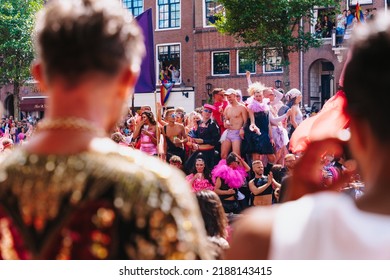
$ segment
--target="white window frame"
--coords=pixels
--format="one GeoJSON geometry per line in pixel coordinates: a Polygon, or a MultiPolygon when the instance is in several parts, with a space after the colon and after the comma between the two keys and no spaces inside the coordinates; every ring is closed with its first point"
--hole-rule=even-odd
{"type": "Polygon", "coordinates": [[[159,78],[160,73],[161,69],[159,69],[160,65],[159,66],[159,61],[158,56],[159,52],[158,51],[159,47],[164,46],[168,46],[179,45],[180,61],[179,72],[180,70],[180,82],[174,84],[176,85],[180,84],[183,81],[182,76],[182,44],[179,42],[174,42],[170,43],[156,44],[155,55],[156,60],[155,62],[156,68],[156,72],[157,76],[156,79],[157,85],[160,85],[159,78]]]}
{"type": "Polygon", "coordinates": [[[231,71],[231,55],[230,50],[225,50],[223,51],[215,51],[211,52],[211,75],[214,76],[229,76],[231,71]],[[225,74],[214,74],[214,54],[216,54],[217,53],[228,53],[229,55],[229,73],[225,74]]]}
{"type": "MultiPolygon", "coordinates": [[[[144,0],[140,0],[142,1],[142,12],[139,14],[142,14],[145,10],[145,1],[144,0]]],[[[129,8],[125,5],[124,0],[122,0],[122,3],[125,8],[131,12],[129,8]]],[[[133,15],[135,17],[139,15],[133,15]]]]}
{"type": "MultiPolygon", "coordinates": [[[[207,23],[208,21],[206,17],[206,0],[202,0],[202,17],[203,27],[206,28],[212,28],[215,26],[211,24],[209,26],[207,23]]],[[[220,5],[223,9],[222,4],[220,4],[219,3],[219,7],[220,5]]],[[[218,9],[218,6],[217,7],[218,9]]]]}
{"type": "MultiPolygon", "coordinates": [[[[239,71],[240,57],[239,52],[240,54],[240,50],[237,50],[236,57],[236,63],[237,75],[245,75],[245,73],[240,73],[239,71]]],[[[254,72],[249,72],[252,74],[256,74],[256,70],[257,64],[255,60],[254,61],[254,72]]]]}
{"type": "Polygon", "coordinates": [[[266,58],[266,51],[268,50],[277,49],[275,48],[265,48],[264,51],[263,55],[264,59],[263,68],[263,74],[272,74],[279,73],[277,74],[283,73],[283,68],[281,65],[281,70],[279,71],[266,71],[266,67],[267,63],[266,58]]]}
{"type": "MultiPolygon", "coordinates": [[[[330,9],[334,9],[336,8],[332,6],[330,7],[318,6],[314,6],[313,11],[312,9],[313,17],[310,23],[310,30],[311,34],[315,34],[315,26],[317,22],[318,16],[318,10],[330,9]]],[[[328,41],[332,39],[332,37],[328,37],[324,38],[318,38],[318,40],[328,41]]],[[[337,18],[337,13],[336,16],[337,18]]]]}
{"type": "Polygon", "coordinates": [[[180,10],[180,16],[179,25],[178,27],[162,28],[159,27],[159,7],[158,0],[155,1],[156,5],[156,26],[155,31],[162,31],[173,30],[177,30],[181,29],[182,17],[182,2],[186,0],[179,0],[180,10]]]}

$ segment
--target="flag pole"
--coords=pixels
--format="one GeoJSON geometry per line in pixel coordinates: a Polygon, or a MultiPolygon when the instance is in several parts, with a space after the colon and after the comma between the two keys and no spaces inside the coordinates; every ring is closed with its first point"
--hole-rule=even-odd
{"type": "Polygon", "coordinates": [[[154,93],[154,98],[155,110],[156,128],[156,136],[157,146],[158,156],[161,160],[162,158],[162,153],[160,153],[160,129],[159,125],[160,125],[158,121],[157,120],[157,115],[159,112],[157,110],[157,90],[155,90],[154,93]]]}
{"type": "Polygon", "coordinates": [[[135,114],[135,110],[134,108],[135,102],[135,92],[133,92],[132,96],[132,100],[131,109],[132,115],[134,118],[135,114]]]}

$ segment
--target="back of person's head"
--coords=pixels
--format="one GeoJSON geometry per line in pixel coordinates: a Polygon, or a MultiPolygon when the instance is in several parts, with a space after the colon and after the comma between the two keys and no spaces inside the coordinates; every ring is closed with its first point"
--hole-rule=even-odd
{"type": "Polygon", "coordinates": [[[277,181],[275,182],[281,183],[284,172],[283,174],[283,165],[280,164],[276,164],[272,166],[271,171],[273,175],[273,178],[277,181]]]}
{"type": "Polygon", "coordinates": [[[230,153],[227,157],[226,160],[226,164],[229,165],[234,162],[237,161],[237,157],[234,153],[230,153]]]}
{"type": "Polygon", "coordinates": [[[219,93],[224,91],[224,89],[222,88],[214,88],[212,92],[212,95],[220,94],[219,93]]]}
{"type": "Polygon", "coordinates": [[[180,164],[181,166],[182,162],[182,161],[180,157],[176,155],[172,155],[169,160],[169,163],[174,164],[180,164]]]}
{"type": "Polygon", "coordinates": [[[344,87],[347,99],[347,105],[346,109],[350,116],[358,120],[366,120],[377,140],[385,144],[390,140],[390,126],[385,122],[389,119],[388,114],[388,107],[390,103],[390,96],[388,92],[390,88],[390,68],[387,63],[390,59],[390,18],[382,13],[375,17],[374,21],[359,25],[354,34],[351,59],[345,70],[344,87]],[[382,63],[377,62],[382,61],[382,63]]]}
{"type": "Polygon", "coordinates": [[[121,6],[120,1],[106,0],[53,0],[48,2],[38,16],[34,34],[36,55],[39,61],[41,61],[44,68],[44,72],[49,80],[58,75],[70,85],[76,85],[81,79],[85,78],[85,74],[98,73],[112,77],[125,67],[131,67],[134,72],[138,72],[144,51],[142,32],[129,12],[121,6]]]}
{"type": "Polygon", "coordinates": [[[125,142],[125,139],[123,135],[119,132],[116,132],[112,134],[111,137],[112,140],[117,143],[124,142],[125,142]]]}
{"type": "Polygon", "coordinates": [[[13,148],[13,144],[14,144],[13,140],[9,138],[4,139],[2,140],[2,144],[4,151],[5,149],[9,149],[13,148]]]}
{"type": "Polygon", "coordinates": [[[302,95],[301,91],[295,88],[294,88],[290,90],[285,94],[285,98],[287,101],[287,105],[288,107],[292,107],[294,105],[297,98],[297,97],[302,95]]]}
{"type": "Polygon", "coordinates": [[[172,166],[174,166],[179,169],[182,170],[183,166],[183,164],[182,160],[179,156],[175,155],[172,155],[169,159],[169,164],[172,166]]]}
{"type": "Polygon", "coordinates": [[[206,231],[208,236],[219,236],[225,238],[227,237],[227,229],[228,221],[223,207],[220,199],[218,195],[214,191],[208,190],[203,190],[195,193],[196,195],[201,212],[205,225],[206,231]]]}

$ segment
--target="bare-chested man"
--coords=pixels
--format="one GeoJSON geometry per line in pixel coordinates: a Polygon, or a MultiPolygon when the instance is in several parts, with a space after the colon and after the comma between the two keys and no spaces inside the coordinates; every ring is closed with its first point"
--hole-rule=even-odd
{"type": "Polygon", "coordinates": [[[224,116],[224,125],[226,129],[226,134],[221,137],[221,143],[222,141],[221,150],[221,158],[225,159],[231,150],[238,155],[242,154],[240,152],[241,141],[244,136],[244,131],[243,127],[246,122],[248,117],[248,113],[246,107],[242,104],[237,101],[236,96],[236,90],[229,88],[231,89],[226,90],[225,94],[229,103],[229,105],[225,108],[223,116],[224,116]]]}
{"type": "Polygon", "coordinates": [[[183,124],[175,122],[176,116],[175,109],[168,109],[165,113],[165,119],[168,123],[163,127],[163,134],[165,138],[164,145],[164,153],[166,157],[168,163],[171,156],[176,155],[180,157],[183,163],[185,160],[185,154],[184,143],[187,142],[187,138],[183,124]]]}

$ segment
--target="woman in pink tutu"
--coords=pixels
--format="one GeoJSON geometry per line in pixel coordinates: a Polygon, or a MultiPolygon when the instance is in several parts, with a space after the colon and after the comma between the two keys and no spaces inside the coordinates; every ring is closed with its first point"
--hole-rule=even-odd
{"type": "Polygon", "coordinates": [[[238,203],[239,195],[243,195],[239,192],[239,188],[243,186],[246,182],[247,173],[250,169],[249,165],[239,156],[233,152],[231,152],[226,159],[222,159],[214,168],[212,171],[212,179],[215,185],[214,191],[218,194],[222,202],[223,208],[224,206],[225,213],[230,213],[237,214],[241,211],[239,201],[238,203]]]}
{"type": "Polygon", "coordinates": [[[204,160],[199,153],[195,161],[195,166],[192,172],[187,176],[186,177],[187,181],[191,184],[193,193],[194,192],[196,192],[204,190],[214,190],[214,186],[212,182],[210,172],[206,165],[205,161],[204,160]]]}

